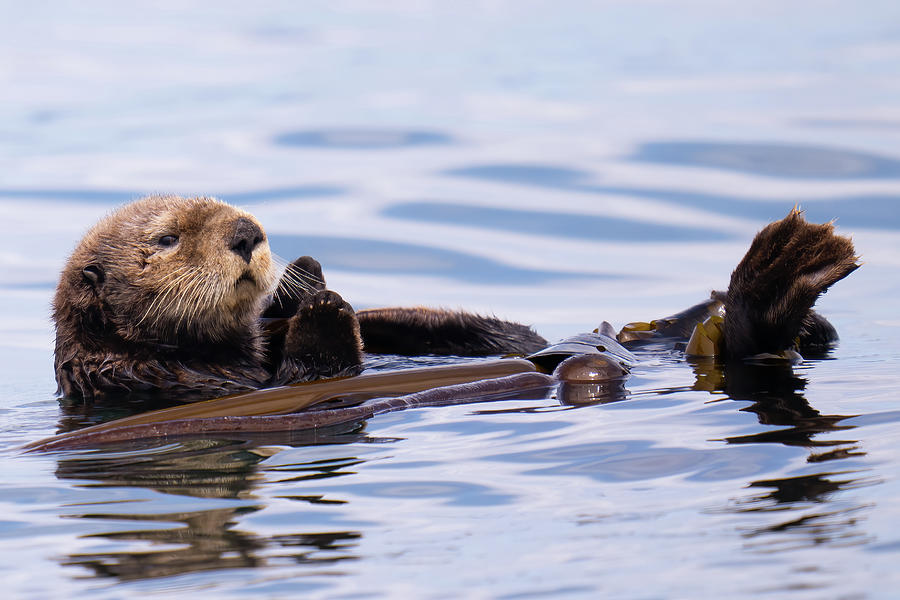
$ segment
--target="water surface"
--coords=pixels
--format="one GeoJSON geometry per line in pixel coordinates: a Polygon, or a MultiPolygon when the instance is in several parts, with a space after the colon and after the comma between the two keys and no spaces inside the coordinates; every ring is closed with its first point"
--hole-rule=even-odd
{"type": "Polygon", "coordinates": [[[900,539],[900,409],[898,405],[900,222],[900,107],[897,103],[897,4],[689,2],[423,4],[268,3],[265,11],[221,3],[52,5],[15,4],[0,23],[2,103],[0,208],[6,243],[0,253],[0,449],[4,464],[0,487],[0,567],[8,596],[21,598],[248,597],[695,598],[699,597],[888,598],[894,595],[900,539]],[[89,224],[122,202],[153,192],[216,195],[255,212],[284,258],[313,253],[323,262],[330,285],[358,308],[403,304],[461,307],[531,323],[547,338],[674,313],[723,287],[756,230],[799,203],[812,221],[836,220],[840,233],[851,235],[866,264],[819,302],[843,338],[831,355],[784,370],[722,372],[665,350],[645,356],[616,401],[575,407],[544,396],[380,415],[358,430],[174,441],[42,455],[22,455],[18,446],[58,431],[114,418],[137,408],[60,402],[54,395],[49,307],[59,267],[89,224]]]}

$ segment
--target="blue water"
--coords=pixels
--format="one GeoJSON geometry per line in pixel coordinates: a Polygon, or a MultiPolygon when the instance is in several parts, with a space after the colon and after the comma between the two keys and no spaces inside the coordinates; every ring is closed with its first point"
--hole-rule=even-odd
{"type": "Polygon", "coordinates": [[[891,598],[898,584],[900,497],[899,317],[900,273],[900,6],[893,2],[556,2],[422,3],[401,1],[386,4],[362,2],[178,3],[12,3],[0,23],[0,204],[5,242],[0,252],[0,567],[6,596],[17,598],[247,597],[576,598],[891,598]],[[547,338],[671,314],[723,287],[756,230],[799,203],[812,221],[836,220],[839,232],[852,236],[865,265],[823,297],[818,306],[838,328],[843,342],[827,359],[805,361],[790,373],[748,374],[722,392],[718,373],[669,351],[644,357],[618,402],[572,408],[545,396],[376,416],[360,431],[187,441],[113,450],[23,456],[20,444],[130,411],[58,402],[54,394],[49,306],[59,268],[87,226],[119,204],[152,192],[215,195],[256,213],[281,257],[312,254],[322,261],[330,285],[358,308],[395,305],[460,307],[530,323],[547,338]]]}

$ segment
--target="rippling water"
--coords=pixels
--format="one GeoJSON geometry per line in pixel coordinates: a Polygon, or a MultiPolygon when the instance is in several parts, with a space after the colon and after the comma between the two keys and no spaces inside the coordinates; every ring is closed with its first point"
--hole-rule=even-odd
{"type": "Polygon", "coordinates": [[[266,12],[235,3],[14,4],[1,22],[0,201],[6,242],[0,253],[0,444],[4,473],[0,485],[0,569],[9,597],[138,597],[202,593],[217,597],[705,597],[893,597],[900,540],[900,409],[898,405],[900,217],[899,9],[896,4],[655,2],[427,4],[399,1],[375,8],[368,3],[268,3],[266,12]],[[812,221],[836,218],[840,232],[852,235],[865,265],[819,302],[844,339],[831,356],[782,371],[733,373],[724,390],[720,372],[667,352],[646,355],[617,402],[575,408],[545,397],[396,413],[373,418],[362,431],[189,441],[98,451],[22,456],[17,447],[57,431],[117,417],[133,409],[61,403],[54,396],[49,303],[59,268],[84,229],[112,207],[149,192],[216,195],[256,213],[281,257],[313,254],[324,264],[330,285],[357,307],[419,304],[466,308],[528,322],[551,340],[597,326],[669,315],[722,288],[756,230],[800,203],[812,221]]]}

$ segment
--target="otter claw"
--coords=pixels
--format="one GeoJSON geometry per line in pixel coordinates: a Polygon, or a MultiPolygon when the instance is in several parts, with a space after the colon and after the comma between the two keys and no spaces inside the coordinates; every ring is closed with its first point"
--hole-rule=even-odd
{"type": "Polygon", "coordinates": [[[353,315],[353,309],[340,295],[333,291],[329,290],[322,290],[313,296],[311,301],[304,306],[303,312],[320,311],[330,309],[335,309],[335,312],[348,312],[353,315]]]}

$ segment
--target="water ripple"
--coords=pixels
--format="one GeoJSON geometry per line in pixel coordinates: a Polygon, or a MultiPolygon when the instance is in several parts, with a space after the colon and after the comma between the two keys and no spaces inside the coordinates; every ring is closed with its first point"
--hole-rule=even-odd
{"type": "MultiPolygon", "coordinates": [[[[696,208],[715,213],[766,221],[784,216],[798,203],[797,198],[766,200],[722,194],[710,194],[692,191],[681,191],[673,189],[658,189],[634,186],[595,186],[595,191],[661,200],[680,206],[696,208]]],[[[799,202],[809,220],[815,222],[826,222],[838,217],[838,224],[843,227],[863,227],[877,229],[900,229],[900,213],[896,210],[898,195],[864,195],[821,199],[817,198],[806,199],[799,202]]]]}
{"type": "Polygon", "coordinates": [[[773,177],[811,179],[895,178],[900,176],[900,161],[887,157],[845,149],[776,143],[679,141],[645,143],[630,158],[636,161],[695,167],[705,167],[773,177]]]}
{"type": "Polygon", "coordinates": [[[653,446],[653,441],[632,440],[587,444],[532,452],[495,455],[489,459],[507,462],[536,463],[554,463],[549,467],[531,470],[528,474],[557,476],[564,475],[583,475],[599,481],[614,482],[638,481],[678,475],[688,475],[689,479],[699,481],[721,481],[733,479],[741,479],[778,468],[784,458],[780,450],[768,448],[721,448],[702,450],[687,448],[653,446]]]}
{"type": "MultiPolygon", "coordinates": [[[[608,185],[592,183],[598,177],[590,172],[550,165],[530,164],[494,164],[473,166],[444,171],[446,175],[590,194],[609,194],[637,197],[666,202],[676,206],[697,208],[714,213],[766,221],[784,216],[798,203],[798,198],[768,199],[745,197],[724,193],[710,193],[670,188],[657,188],[635,185],[608,185]]],[[[799,201],[808,218],[813,221],[823,222],[839,217],[840,226],[880,229],[900,229],[900,211],[896,210],[898,196],[890,194],[868,194],[823,198],[807,197],[799,201]]],[[[637,240],[654,239],[643,235],[659,235],[660,227],[664,236],[670,228],[676,240],[721,239],[726,234],[707,229],[679,228],[625,220],[637,240]]],[[[430,220],[441,218],[450,222],[465,219],[436,204],[440,208],[427,211],[419,207],[420,203],[411,203],[401,206],[392,216],[430,220]]],[[[571,237],[578,237],[585,226],[577,222],[561,222],[558,217],[551,217],[548,227],[559,230],[564,227],[572,227],[571,237]]],[[[597,222],[595,235],[618,235],[616,229],[622,225],[606,216],[607,224],[597,222]]],[[[505,214],[501,216],[517,226],[524,217],[516,214],[505,214]]],[[[501,221],[500,225],[492,223],[494,227],[503,227],[500,215],[486,211],[483,218],[501,221]]],[[[900,162],[889,161],[892,166],[900,175],[900,162]]],[[[528,222],[523,228],[528,231],[538,226],[528,222]]],[[[598,217],[578,217],[590,220],[598,217]]],[[[509,211],[513,213],[527,213],[523,211],[509,211]]],[[[654,143],[643,147],[655,147],[654,143]]]]}
{"type": "Polygon", "coordinates": [[[489,165],[478,165],[453,169],[444,171],[445,175],[524,184],[561,189],[573,188],[582,185],[580,181],[590,175],[588,172],[554,165],[528,164],[493,164],[489,165]]]}
{"type": "Polygon", "coordinates": [[[411,481],[386,481],[329,487],[328,491],[333,494],[339,491],[347,492],[365,498],[377,497],[384,498],[419,500],[424,498],[443,499],[446,504],[464,506],[492,506],[513,504],[516,498],[509,494],[500,493],[486,486],[460,481],[432,480],[426,481],[415,480],[411,481]]]}
{"type": "Polygon", "coordinates": [[[382,211],[384,216],[409,220],[478,227],[532,234],[556,236],[566,238],[638,242],[651,241],[706,241],[732,237],[725,233],[707,228],[672,226],[623,218],[584,214],[510,209],[436,202],[411,202],[391,206],[382,211]]]}
{"type": "Polygon", "coordinates": [[[378,150],[431,145],[442,145],[454,142],[453,137],[440,132],[425,130],[404,130],[355,128],[335,128],[287,132],[277,135],[274,139],[276,145],[314,148],[319,149],[341,149],[378,150]]]}
{"type": "MultiPolygon", "coordinates": [[[[115,205],[130,202],[148,194],[150,192],[83,188],[58,189],[48,188],[0,188],[0,198],[102,203],[115,205]]],[[[276,188],[265,188],[240,192],[230,192],[226,190],[204,190],[198,195],[214,196],[233,203],[244,203],[274,200],[286,200],[339,195],[345,193],[347,188],[329,185],[298,185],[276,188]]],[[[184,195],[193,195],[187,192],[179,192],[162,190],[154,193],[178,193],[184,195]]]]}
{"type": "Polygon", "coordinates": [[[331,269],[371,273],[398,273],[436,277],[445,277],[473,283],[501,285],[532,285],[554,281],[588,278],[605,279],[618,279],[619,275],[554,271],[524,268],[502,263],[477,255],[403,242],[391,242],[358,238],[306,235],[274,234],[268,237],[273,251],[282,256],[311,255],[331,269]]]}

